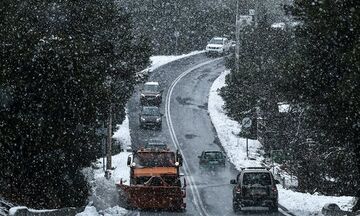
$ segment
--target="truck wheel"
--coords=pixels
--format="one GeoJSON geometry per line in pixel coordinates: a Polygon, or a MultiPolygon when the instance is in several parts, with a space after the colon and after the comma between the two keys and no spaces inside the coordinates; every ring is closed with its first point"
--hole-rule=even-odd
{"type": "Polygon", "coordinates": [[[276,203],[272,203],[274,204],[269,207],[270,212],[278,212],[278,204],[276,203]]]}
{"type": "Polygon", "coordinates": [[[236,202],[233,202],[233,209],[234,213],[241,211],[240,205],[236,202]]]}

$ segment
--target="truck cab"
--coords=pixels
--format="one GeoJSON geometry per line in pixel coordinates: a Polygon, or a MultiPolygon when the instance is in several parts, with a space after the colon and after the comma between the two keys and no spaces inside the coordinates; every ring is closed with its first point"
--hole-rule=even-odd
{"type": "Polygon", "coordinates": [[[179,211],[183,211],[186,207],[185,196],[186,198],[186,182],[185,177],[182,181],[179,169],[182,165],[182,156],[178,151],[174,152],[167,149],[162,150],[160,149],[155,150],[151,149],[141,149],[128,156],[127,164],[130,168],[130,185],[123,184],[122,180],[116,185],[120,194],[125,194],[125,199],[127,204],[130,208],[147,209],[166,209],[179,211]]]}

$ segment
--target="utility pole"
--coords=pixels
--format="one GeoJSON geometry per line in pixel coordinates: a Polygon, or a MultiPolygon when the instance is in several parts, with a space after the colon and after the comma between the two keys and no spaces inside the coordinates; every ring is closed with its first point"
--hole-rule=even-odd
{"type": "Polygon", "coordinates": [[[240,44],[240,30],[239,13],[239,1],[237,0],[236,18],[236,24],[235,22],[236,28],[235,35],[236,39],[235,56],[235,72],[238,73],[239,73],[239,62],[240,44]]]}
{"type": "Polygon", "coordinates": [[[106,167],[107,171],[111,169],[112,169],[112,154],[111,156],[112,148],[111,150],[112,144],[112,104],[111,102],[109,111],[108,128],[108,132],[107,149],[107,156],[106,167]]]}

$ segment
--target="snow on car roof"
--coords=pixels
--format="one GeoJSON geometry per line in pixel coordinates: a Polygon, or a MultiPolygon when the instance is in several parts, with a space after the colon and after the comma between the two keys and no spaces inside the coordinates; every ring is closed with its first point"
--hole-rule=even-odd
{"type": "Polygon", "coordinates": [[[219,40],[223,40],[228,38],[222,37],[215,37],[212,39],[219,40]]]}
{"type": "Polygon", "coordinates": [[[159,85],[159,83],[157,82],[146,82],[145,85],[159,85]]]}

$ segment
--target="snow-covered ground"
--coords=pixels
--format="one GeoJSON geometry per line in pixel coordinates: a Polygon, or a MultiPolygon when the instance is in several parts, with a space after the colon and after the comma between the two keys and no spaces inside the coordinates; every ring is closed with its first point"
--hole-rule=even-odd
{"type": "Polygon", "coordinates": [[[173,61],[183,58],[188,57],[192,55],[194,55],[205,52],[204,50],[200,51],[194,51],[187,54],[178,55],[164,56],[151,56],[150,58],[151,62],[152,62],[150,67],[150,71],[152,71],[156,69],[161,66],[173,61]]]}
{"type": "MultiPolygon", "coordinates": [[[[224,71],[214,82],[210,90],[208,105],[208,111],[217,132],[219,138],[229,159],[235,166],[238,169],[249,166],[260,166],[263,159],[260,149],[261,145],[257,140],[249,140],[249,156],[255,160],[251,160],[247,159],[246,154],[246,139],[237,137],[236,135],[241,130],[241,126],[235,121],[230,119],[225,113],[223,108],[224,102],[220,95],[218,94],[218,90],[225,85],[225,77],[230,71],[224,71]]],[[[327,203],[335,203],[340,206],[343,210],[349,210],[352,206],[352,197],[344,197],[324,196],[316,194],[307,194],[293,191],[280,186],[278,187],[279,193],[279,203],[297,216],[318,215],[322,207],[327,203]]]]}

